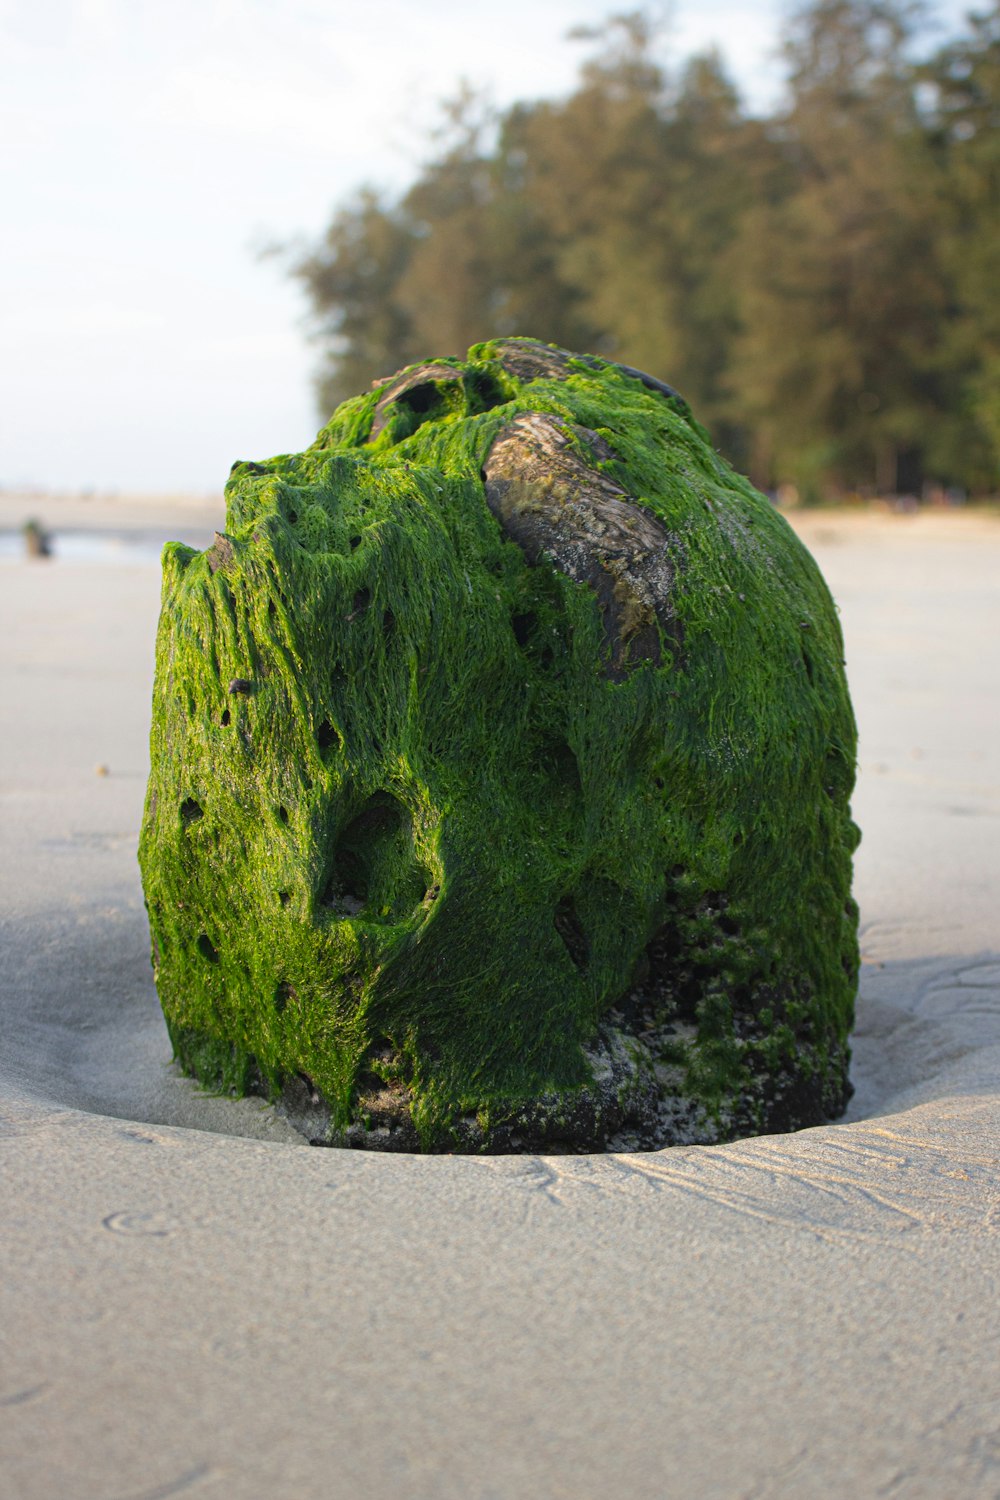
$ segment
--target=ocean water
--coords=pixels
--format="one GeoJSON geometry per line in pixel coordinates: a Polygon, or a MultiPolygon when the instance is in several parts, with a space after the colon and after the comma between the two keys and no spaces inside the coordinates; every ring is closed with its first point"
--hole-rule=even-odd
{"type": "Polygon", "coordinates": [[[143,532],[127,531],[56,530],[46,533],[50,554],[47,558],[29,558],[24,536],[20,530],[0,529],[0,564],[28,560],[41,567],[52,563],[125,565],[158,564],[164,543],[172,538],[168,531],[143,532]]]}

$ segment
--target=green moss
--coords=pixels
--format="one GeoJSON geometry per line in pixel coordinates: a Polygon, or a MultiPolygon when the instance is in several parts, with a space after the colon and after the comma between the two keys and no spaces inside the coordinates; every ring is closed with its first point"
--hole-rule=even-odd
{"type": "Polygon", "coordinates": [[[857,967],[856,908],[850,898],[855,737],[835,611],[812,559],[769,503],[723,463],[684,406],[607,363],[510,342],[486,345],[344,404],[307,452],[235,467],[227,489],[226,534],[201,555],[174,543],[166,549],[151,736],[151,774],[140,852],[159,992],[181,1066],[212,1085],[320,1102],[309,1132],[329,1141],[482,1149],[551,1142],[648,1144],[811,1123],[842,1106],[857,967]],[[514,492],[515,523],[499,522],[481,477],[498,440],[522,413],[541,413],[595,483],[620,488],[662,532],[669,600],[653,604],[610,553],[601,553],[597,586],[512,538],[511,525],[571,496],[550,479],[514,492]],[[616,1046],[634,1036],[642,1066],[616,1046]]]}

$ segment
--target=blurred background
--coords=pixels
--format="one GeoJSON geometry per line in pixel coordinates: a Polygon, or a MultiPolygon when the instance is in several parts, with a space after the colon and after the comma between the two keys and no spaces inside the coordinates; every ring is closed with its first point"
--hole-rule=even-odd
{"type": "Polygon", "coordinates": [[[965,4],[829,0],[797,5],[690,0],[620,13],[604,0],[514,0],[482,9],[461,1],[175,0],[170,6],[114,0],[0,0],[2,229],[0,246],[0,489],[218,494],[232,461],[303,448],[338,401],[408,362],[514,332],[601,353],[652,372],[684,391],[720,449],[761,487],[787,502],[897,495],[939,504],[988,497],[1000,490],[1000,3],[969,16],[965,4]]]}

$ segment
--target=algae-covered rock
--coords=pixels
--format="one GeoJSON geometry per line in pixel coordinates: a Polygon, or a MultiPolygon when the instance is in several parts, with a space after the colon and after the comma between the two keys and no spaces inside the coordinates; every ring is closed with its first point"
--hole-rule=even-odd
{"type": "Polygon", "coordinates": [[[848,1097],[847,1046],[857,977],[856,908],[850,895],[855,737],[835,610],[813,561],[772,506],[721,460],[679,396],[638,371],[525,340],[502,340],[408,370],[343,405],[306,453],[233,466],[225,531],[204,554],[174,543],[166,548],[152,725],[152,769],[140,849],[158,989],[178,1062],[209,1086],[270,1094],[313,1141],[391,1149],[476,1150],[644,1148],[801,1127],[839,1113],[848,1097]]]}

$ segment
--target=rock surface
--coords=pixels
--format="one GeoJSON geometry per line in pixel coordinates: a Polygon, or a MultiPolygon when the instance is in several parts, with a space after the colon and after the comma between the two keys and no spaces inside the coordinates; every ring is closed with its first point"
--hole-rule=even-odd
{"type": "Polygon", "coordinates": [[[518,338],[405,370],[342,406],[306,453],[233,466],[225,531],[205,554],[172,543],[165,551],[148,794],[140,850],[157,985],[178,1061],[210,1087],[270,1094],[312,1141],[383,1149],[476,1151],[642,1149],[813,1125],[843,1110],[857,968],[857,911],[850,895],[855,738],[835,609],[810,557],[772,506],[723,463],[675,391],[636,371],[518,338]]]}

